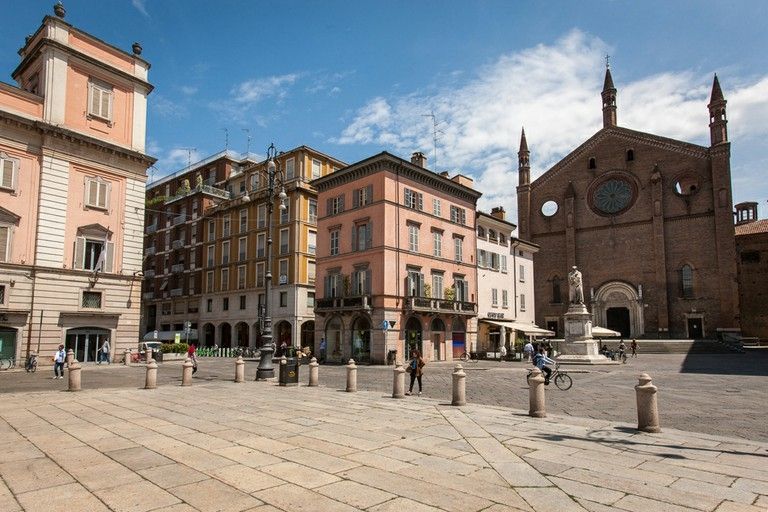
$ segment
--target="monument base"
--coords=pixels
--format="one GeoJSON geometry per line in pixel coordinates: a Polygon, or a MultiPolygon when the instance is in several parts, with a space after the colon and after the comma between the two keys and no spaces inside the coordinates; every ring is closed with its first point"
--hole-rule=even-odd
{"type": "Polygon", "coordinates": [[[599,353],[598,342],[592,338],[592,328],[591,315],[583,304],[570,304],[568,312],[564,315],[565,341],[559,346],[561,354],[556,357],[556,361],[562,364],[616,364],[605,356],[599,353]]]}

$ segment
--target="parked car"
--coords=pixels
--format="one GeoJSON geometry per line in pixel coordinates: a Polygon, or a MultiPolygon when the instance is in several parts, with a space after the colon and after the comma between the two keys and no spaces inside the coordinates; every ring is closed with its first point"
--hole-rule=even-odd
{"type": "Polygon", "coordinates": [[[160,352],[161,342],[157,341],[145,341],[139,343],[138,352],[139,360],[146,360],[146,352],[148,348],[151,348],[153,353],[153,358],[157,360],[162,360],[162,353],[160,352]]]}

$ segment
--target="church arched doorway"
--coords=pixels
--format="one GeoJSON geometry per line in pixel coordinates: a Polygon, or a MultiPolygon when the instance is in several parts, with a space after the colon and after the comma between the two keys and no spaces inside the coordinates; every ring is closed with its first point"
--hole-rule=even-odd
{"type": "Polygon", "coordinates": [[[606,309],[606,322],[605,327],[612,330],[619,332],[623,338],[627,338],[631,336],[630,316],[629,309],[625,307],[611,307],[606,309]]]}
{"type": "Polygon", "coordinates": [[[628,338],[642,336],[644,332],[643,306],[642,300],[634,286],[620,281],[614,281],[601,285],[595,294],[593,311],[596,325],[620,332],[622,337],[628,338]]]}

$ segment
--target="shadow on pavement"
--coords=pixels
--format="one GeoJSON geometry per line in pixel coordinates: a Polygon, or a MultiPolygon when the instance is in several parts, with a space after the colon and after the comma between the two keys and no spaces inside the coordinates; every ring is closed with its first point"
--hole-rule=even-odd
{"type": "Polygon", "coordinates": [[[749,350],[744,353],[722,354],[705,354],[691,353],[687,354],[681,367],[681,373],[719,374],[753,376],[768,376],[768,350],[749,350]]]}

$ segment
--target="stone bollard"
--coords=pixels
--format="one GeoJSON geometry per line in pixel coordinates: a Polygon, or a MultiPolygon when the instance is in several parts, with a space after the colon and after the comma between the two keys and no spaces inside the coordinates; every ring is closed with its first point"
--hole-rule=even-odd
{"type": "Polygon", "coordinates": [[[638,430],[648,433],[657,433],[661,432],[659,421],[657,402],[657,387],[653,385],[651,377],[648,374],[644,373],[639,376],[639,384],[635,386],[636,394],[638,421],[638,430]]]}
{"type": "Polygon", "coordinates": [[[245,363],[242,356],[238,356],[238,357],[235,363],[235,383],[244,383],[244,367],[245,363]]]}
{"type": "Polygon", "coordinates": [[[74,359],[74,353],[73,349],[69,349],[67,352],[65,361],[67,365],[68,366],[73,363],[74,359]]]}
{"type": "Polygon", "coordinates": [[[461,364],[456,364],[452,377],[452,406],[461,406],[466,405],[466,375],[461,364]]]}
{"type": "Polygon", "coordinates": [[[147,363],[150,359],[153,359],[153,349],[148,347],[146,350],[145,355],[146,355],[146,359],[147,363]]]}
{"type": "Polygon", "coordinates": [[[396,362],[393,371],[393,387],[392,398],[404,398],[405,384],[405,370],[400,362],[396,362]]]}
{"type": "Polygon", "coordinates": [[[539,418],[546,417],[545,404],[545,397],[544,378],[541,371],[538,367],[534,367],[532,371],[531,375],[528,379],[529,387],[529,416],[539,418]]]}
{"type": "Polygon", "coordinates": [[[347,377],[346,392],[357,392],[357,367],[354,360],[350,359],[347,365],[347,377]]]}
{"type": "Polygon", "coordinates": [[[81,391],[81,372],[82,368],[79,362],[75,358],[68,364],[68,391],[81,391]]]}
{"type": "Polygon", "coordinates": [[[131,361],[131,350],[129,349],[125,349],[124,354],[124,364],[125,366],[129,366],[131,361]]]}
{"type": "Polygon", "coordinates": [[[192,378],[193,364],[190,358],[186,358],[184,363],[182,365],[183,370],[182,371],[182,381],[181,386],[192,386],[192,378]]]}
{"type": "Polygon", "coordinates": [[[158,366],[157,362],[153,359],[151,359],[146,366],[145,389],[156,389],[157,385],[157,378],[158,366]]]}
{"type": "Polygon", "coordinates": [[[319,364],[316,358],[312,357],[311,361],[309,364],[309,386],[312,387],[318,386],[319,376],[319,364]]]}

